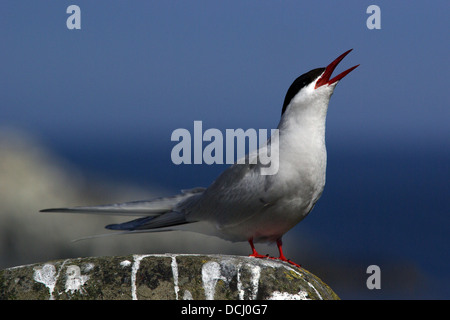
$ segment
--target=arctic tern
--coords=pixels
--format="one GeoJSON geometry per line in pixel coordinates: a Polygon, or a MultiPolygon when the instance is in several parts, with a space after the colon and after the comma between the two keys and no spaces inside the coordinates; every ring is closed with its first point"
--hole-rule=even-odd
{"type": "MultiPolygon", "coordinates": [[[[183,191],[178,195],[145,201],[137,201],[107,205],[45,209],[40,212],[60,212],[120,215],[141,217],[124,223],[107,225],[107,229],[119,231],[115,233],[135,233],[179,230],[192,231],[215,236],[235,242],[248,241],[252,250],[251,257],[262,258],[268,257],[257,253],[253,242],[277,242],[280,257],[274,258],[300,266],[285,257],[282,250],[282,236],[308,215],[320,197],[325,185],[327,156],[325,142],[325,128],[327,111],[330,98],[338,82],[359,65],[353,67],[332,78],[332,73],[339,63],[352,49],[341,55],[325,68],[314,69],[298,77],[292,84],[286,94],[278,127],[278,140],[269,138],[264,148],[270,148],[272,152],[278,152],[279,168],[277,173],[272,175],[261,175],[262,164],[248,161],[244,164],[235,164],[227,169],[207,188],[196,188],[183,191]]],[[[249,159],[258,155],[258,150],[245,155],[249,159]]]]}

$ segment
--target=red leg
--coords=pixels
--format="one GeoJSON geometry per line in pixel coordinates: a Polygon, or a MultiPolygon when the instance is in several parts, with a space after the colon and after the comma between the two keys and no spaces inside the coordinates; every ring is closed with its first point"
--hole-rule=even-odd
{"type": "Polygon", "coordinates": [[[277,258],[283,261],[287,261],[288,260],[284,255],[282,249],[282,241],[283,240],[279,239],[276,241],[279,252],[279,258],[277,258]]]}
{"type": "Polygon", "coordinates": [[[283,253],[282,248],[282,242],[281,238],[277,240],[277,245],[279,252],[280,255],[279,258],[275,258],[286,262],[287,262],[299,268],[301,267],[300,265],[286,258],[283,253]]]}
{"type": "Polygon", "coordinates": [[[267,258],[267,256],[261,255],[257,252],[254,246],[253,242],[253,238],[250,238],[248,241],[250,245],[252,250],[252,254],[248,255],[251,257],[260,258],[267,258]]]}

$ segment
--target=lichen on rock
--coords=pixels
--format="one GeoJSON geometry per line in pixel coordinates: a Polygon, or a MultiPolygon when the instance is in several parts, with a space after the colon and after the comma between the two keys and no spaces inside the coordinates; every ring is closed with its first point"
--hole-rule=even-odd
{"type": "Polygon", "coordinates": [[[303,268],[295,268],[285,262],[238,256],[174,254],[151,254],[143,255],[100,257],[93,257],[61,260],[0,270],[0,299],[58,299],[113,300],[126,299],[143,300],[147,299],[156,300],[262,300],[266,299],[319,300],[339,299],[337,295],[320,279],[303,268]]]}

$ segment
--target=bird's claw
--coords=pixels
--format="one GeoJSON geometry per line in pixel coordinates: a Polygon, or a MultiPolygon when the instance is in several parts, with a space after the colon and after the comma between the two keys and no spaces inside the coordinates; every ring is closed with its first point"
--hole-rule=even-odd
{"type": "Polygon", "coordinates": [[[262,255],[258,253],[252,253],[254,254],[250,254],[249,257],[264,259],[264,258],[274,260],[278,260],[289,263],[290,264],[298,268],[301,268],[301,265],[298,264],[289,259],[287,259],[283,257],[272,257],[268,255],[270,254],[262,255]]]}

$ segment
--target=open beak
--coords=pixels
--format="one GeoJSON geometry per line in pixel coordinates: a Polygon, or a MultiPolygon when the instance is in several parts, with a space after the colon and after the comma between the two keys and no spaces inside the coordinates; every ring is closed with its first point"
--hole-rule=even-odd
{"type": "Polygon", "coordinates": [[[331,63],[327,66],[323,74],[316,83],[315,88],[316,89],[324,85],[330,85],[341,80],[343,78],[349,73],[353,70],[359,66],[359,64],[341,73],[330,80],[330,78],[334,70],[341,61],[349,52],[353,50],[352,48],[341,55],[337,58],[331,63]]]}

